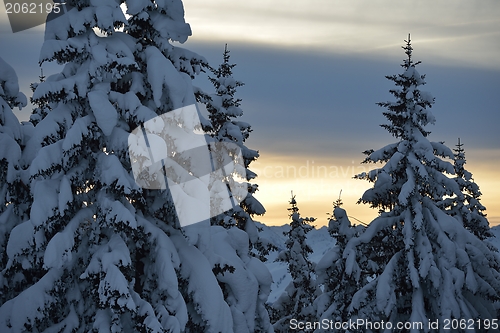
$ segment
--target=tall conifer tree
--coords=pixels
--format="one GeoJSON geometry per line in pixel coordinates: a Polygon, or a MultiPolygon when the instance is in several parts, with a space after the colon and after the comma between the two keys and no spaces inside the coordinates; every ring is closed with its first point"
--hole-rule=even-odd
{"type": "MultiPolygon", "coordinates": [[[[211,74],[209,78],[216,93],[210,94],[198,91],[198,99],[205,105],[209,115],[209,122],[206,130],[216,142],[235,143],[241,150],[245,170],[241,180],[248,182],[252,181],[257,175],[249,168],[251,163],[259,157],[258,151],[248,148],[245,143],[252,131],[251,125],[238,119],[244,114],[241,108],[241,99],[236,97],[237,88],[243,86],[243,82],[236,80],[233,75],[233,68],[237,65],[230,62],[230,52],[226,44],[224,50],[222,63],[216,68],[208,67],[211,74]]],[[[263,262],[270,249],[274,249],[272,245],[259,238],[257,229],[252,217],[256,215],[262,215],[266,212],[262,204],[254,197],[259,185],[248,183],[248,196],[230,211],[212,219],[215,224],[221,225],[227,228],[235,225],[248,233],[253,247],[257,250],[256,254],[263,262]]]]}
{"type": "Polygon", "coordinates": [[[386,77],[397,86],[390,90],[396,101],[377,103],[388,110],[383,113],[390,123],[381,125],[399,141],[375,151],[367,151],[366,163],[385,163],[381,167],[356,177],[373,182],[373,187],[365,192],[360,200],[381,212],[361,236],[351,239],[347,245],[344,254],[346,258],[346,274],[351,275],[361,270],[373,272],[374,279],[360,281],[363,286],[354,296],[349,308],[353,318],[364,318],[372,321],[399,322],[423,322],[425,331],[430,331],[425,325],[429,320],[459,319],[467,320],[496,318],[500,286],[500,265],[497,255],[438,204],[446,196],[463,198],[460,188],[454,180],[445,175],[454,173],[453,165],[442,158],[453,158],[453,152],[443,144],[429,141],[426,126],[436,121],[429,109],[434,103],[434,97],[419,88],[425,84],[425,76],[418,73],[416,67],[420,62],[414,62],[411,42],[409,37],[404,47],[406,58],[402,65],[403,73],[386,77]],[[380,258],[363,262],[368,255],[365,245],[380,243],[382,251],[375,254],[380,258]]]}

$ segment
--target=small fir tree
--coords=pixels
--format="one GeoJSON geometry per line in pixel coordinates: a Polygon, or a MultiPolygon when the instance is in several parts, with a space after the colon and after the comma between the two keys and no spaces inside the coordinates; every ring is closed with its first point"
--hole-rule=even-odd
{"type": "MultiPolygon", "coordinates": [[[[340,198],[333,203],[333,212],[329,220],[328,227],[329,232],[335,241],[335,246],[325,254],[316,266],[317,281],[323,288],[323,293],[317,297],[314,303],[317,312],[317,318],[329,320],[336,322],[348,322],[351,317],[348,307],[355,292],[359,289],[361,285],[360,281],[367,280],[366,271],[364,278],[356,275],[348,275],[345,273],[346,267],[346,259],[343,255],[347,244],[352,237],[357,237],[363,232],[364,228],[362,225],[352,226],[345,210],[341,208],[342,202],[340,198]]],[[[332,332],[330,328],[324,331],[332,332]]],[[[323,330],[317,330],[319,333],[323,330]]],[[[336,330],[340,332],[343,330],[336,330]]]]}
{"type": "Polygon", "coordinates": [[[314,228],[310,225],[316,220],[313,218],[304,218],[300,216],[299,210],[295,197],[292,193],[289,210],[290,224],[290,231],[284,233],[288,238],[285,243],[286,249],[279,254],[277,261],[281,261],[287,263],[289,273],[291,274],[292,280],[283,293],[272,305],[273,310],[274,326],[275,332],[288,332],[290,328],[290,321],[292,318],[301,321],[313,321],[315,316],[313,308],[313,301],[316,294],[316,284],[314,274],[314,264],[309,260],[309,256],[312,252],[311,247],[307,244],[306,239],[307,234],[314,228]]]}
{"type": "Polygon", "coordinates": [[[450,209],[450,214],[458,219],[463,224],[465,228],[471,232],[477,237],[482,240],[493,236],[490,230],[489,223],[484,212],[486,209],[480,202],[481,193],[478,185],[475,183],[471,173],[465,169],[466,160],[465,155],[465,151],[459,137],[454,153],[454,167],[455,175],[454,179],[457,183],[464,198],[455,197],[451,198],[446,198],[443,202],[446,208],[450,209]]]}

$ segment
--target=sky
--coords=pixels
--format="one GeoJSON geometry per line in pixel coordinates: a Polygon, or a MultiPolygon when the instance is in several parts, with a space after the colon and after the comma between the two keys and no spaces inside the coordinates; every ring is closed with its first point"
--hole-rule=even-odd
{"type": "MultiPolygon", "coordinates": [[[[370,186],[368,182],[351,179],[356,173],[370,170],[373,166],[361,164],[364,150],[380,148],[396,140],[378,125],[387,123],[376,103],[392,99],[389,91],[393,86],[384,76],[400,73],[404,54],[401,47],[410,32],[414,51],[414,59],[423,61],[417,68],[421,74],[426,74],[427,85],[422,89],[429,91],[437,100],[432,110],[437,123],[428,127],[431,141],[444,141],[452,149],[460,136],[466,151],[467,169],[472,172],[483,194],[482,199],[491,225],[500,224],[500,174],[496,168],[500,165],[500,93],[500,3],[496,0],[422,0],[418,1],[382,0],[253,0],[184,0],[185,17],[194,35],[182,46],[203,55],[213,67],[221,63],[224,44],[228,43],[232,61],[238,65],[234,69],[235,78],[246,83],[238,91],[244,113],[242,120],[249,122],[254,129],[246,145],[260,151],[260,158],[250,166],[259,176],[255,181],[260,187],[256,196],[265,206],[267,213],[257,219],[267,224],[280,225],[288,222],[287,209],[292,190],[296,198],[302,215],[317,217],[317,225],[324,225],[333,203],[340,196],[349,215],[367,224],[377,215],[375,210],[355,203],[370,186]]],[[[43,42],[43,26],[12,34],[5,11],[0,9],[0,56],[15,68],[19,76],[22,90],[29,96],[29,83],[38,79],[38,52],[43,42]]],[[[210,88],[206,76],[195,79],[195,84],[205,88],[210,88]]],[[[30,108],[16,113],[21,120],[28,119],[30,108]]],[[[56,71],[58,66],[45,64],[43,70],[47,73],[56,71]]]]}

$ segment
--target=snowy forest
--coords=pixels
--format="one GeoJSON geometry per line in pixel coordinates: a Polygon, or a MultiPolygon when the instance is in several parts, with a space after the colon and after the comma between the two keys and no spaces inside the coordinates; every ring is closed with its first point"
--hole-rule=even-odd
{"type": "MultiPolygon", "coordinates": [[[[221,52],[221,64],[210,64],[203,56],[181,47],[191,34],[181,0],[67,0],[70,11],[46,22],[44,43],[40,52],[40,65],[51,61],[62,65],[60,72],[46,76],[34,72],[30,96],[20,91],[15,69],[0,58],[0,333],[141,332],[147,333],[354,332],[500,332],[500,257],[493,229],[489,224],[479,187],[466,167],[466,151],[458,133],[455,147],[429,140],[428,126],[436,121],[430,110],[435,98],[422,89],[426,77],[417,71],[410,35],[404,40],[400,73],[385,76],[393,85],[387,101],[378,103],[387,122],[380,126],[395,139],[382,148],[367,147],[362,162],[373,169],[355,176],[367,189],[357,203],[370,206],[378,216],[368,224],[352,224],[340,198],[334,200],[328,223],[324,249],[315,252],[310,238],[316,218],[302,216],[299,209],[301,193],[291,193],[287,228],[278,243],[257,219],[265,213],[265,207],[257,200],[258,178],[251,165],[259,158],[258,147],[246,147],[253,128],[241,119],[243,112],[237,91],[244,83],[233,76],[234,63],[227,45],[221,52]],[[178,206],[168,189],[149,189],[137,185],[130,158],[129,133],[157,116],[196,104],[206,142],[231,143],[240,148],[244,168],[245,196],[231,209],[195,224],[184,226],[179,223],[178,206]],[[276,262],[286,268],[288,279],[278,288],[271,271],[276,262]],[[29,121],[20,122],[12,110],[28,107],[28,99],[34,107],[29,121]],[[213,89],[208,92],[194,85],[194,78],[206,75],[213,89]]],[[[184,208],[193,211],[200,208],[194,205],[184,208]]],[[[197,163],[195,158],[184,163],[197,163]]]]}

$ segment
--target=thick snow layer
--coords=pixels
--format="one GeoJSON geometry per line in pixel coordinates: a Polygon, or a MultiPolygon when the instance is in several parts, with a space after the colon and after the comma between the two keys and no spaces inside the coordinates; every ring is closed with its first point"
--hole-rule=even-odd
{"type": "Polygon", "coordinates": [[[7,245],[6,250],[7,254],[10,259],[14,258],[16,255],[20,255],[23,251],[23,250],[28,248],[32,245],[32,236],[34,232],[34,226],[29,220],[18,225],[11,231],[7,245]]]}
{"type": "Polygon", "coordinates": [[[65,78],[60,74],[52,76],[53,80],[48,80],[38,85],[33,95],[33,99],[38,99],[46,97],[52,94],[60,94],[66,96],[69,98],[76,98],[75,89],[78,94],[78,97],[85,98],[88,90],[88,73],[78,73],[73,76],[65,78]]]}
{"type": "Polygon", "coordinates": [[[101,199],[102,204],[102,208],[106,211],[106,222],[112,222],[116,224],[124,224],[132,228],[137,228],[137,223],[134,214],[125,206],[126,202],[125,204],[117,200],[111,200],[103,196],[101,199]]]}
{"type": "Polygon", "coordinates": [[[65,228],[62,232],[59,232],[55,235],[51,239],[48,244],[44,254],[44,268],[48,269],[53,268],[60,269],[64,264],[72,259],[72,249],[74,245],[74,233],[80,221],[73,219],[65,228]]]}
{"type": "Polygon", "coordinates": [[[393,307],[396,303],[396,294],[392,288],[389,287],[393,285],[393,277],[391,274],[395,269],[399,259],[401,253],[397,253],[397,254],[393,256],[387,265],[387,269],[379,276],[379,281],[376,288],[377,289],[376,294],[377,307],[379,311],[383,312],[388,316],[393,307]]]}
{"type": "Polygon", "coordinates": [[[62,148],[64,151],[68,151],[75,147],[81,146],[85,143],[82,142],[85,137],[88,136],[90,130],[90,126],[92,122],[91,116],[86,116],[82,118],[78,118],[73,125],[68,131],[63,141],[62,148]]]}
{"type": "Polygon", "coordinates": [[[53,144],[43,147],[38,153],[32,163],[30,167],[30,175],[33,176],[46,172],[59,163],[62,159],[62,145],[63,141],[58,141],[53,144]]]}
{"type": "Polygon", "coordinates": [[[134,15],[139,13],[145,9],[151,3],[147,0],[137,0],[135,1],[131,1],[127,2],[127,9],[126,14],[130,15],[134,15]]]}
{"type": "Polygon", "coordinates": [[[181,21],[170,19],[159,13],[152,13],[151,18],[154,28],[160,33],[161,37],[184,43],[191,34],[191,30],[190,25],[181,21]]]}
{"type": "MultiPolygon", "coordinates": [[[[11,182],[14,180],[16,173],[13,166],[17,165],[19,160],[21,156],[21,150],[19,146],[14,139],[10,136],[0,132],[0,160],[4,159],[9,162],[7,173],[7,177],[6,181],[11,182]]],[[[4,184],[1,184],[2,187],[4,184]]]]}
{"type": "Polygon", "coordinates": [[[180,296],[178,289],[177,279],[175,269],[179,269],[180,261],[177,251],[172,241],[165,233],[145,219],[140,218],[139,222],[149,236],[149,240],[153,243],[155,243],[156,257],[154,261],[154,265],[157,271],[158,281],[157,280],[159,290],[166,290],[169,295],[173,298],[176,298],[180,296]]]}
{"type": "Polygon", "coordinates": [[[17,76],[12,68],[0,58],[0,94],[5,95],[11,97],[14,91],[18,91],[19,88],[17,80],[17,76]]]}
{"type": "MultiPolygon", "coordinates": [[[[221,227],[212,228],[212,237],[214,252],[211,256],[212,265],[219,265],[224,268],[227,265],[234,267],[234,272],[224,272],[217,276],[218,281],[228,285],[232,295],[229,299],[229,303],[233,317],[235,332],[249,332],[249,327],[253,329],[257,299],[259,292],[259,277],[254,275],[259,272],[249,272],[245,267],[246,264],[242,261],[235,249],[238,242],[229,234],[232,234],[221,227]]],[[[270,288],[271,278],[269,277],[268,289],[270,288]]],[[[241,234],[245,231],[235,230],[241,234]]],[[[248,238],[246,238],[246,244],[248,244],[248,238]]],[[[247,261],[251,259],[246,256],[247,261]]],[[[267,271],[265,266],[263,270],[267,271]]]]}
{"type": "Polygon", "coordinates": [[[118,188],[123,188],[124,193],[129,194],[134,190],[139,189],[133,178],[130,174],[126,172],[117,156],[115,155],[110,155],[102,154],[98,157],[97,164],[97,168],[99,171],[98,176],[100,181],[104,184],[109,186],[113,185],[118,188]]]}
{"type": "Polygon", "coordinates": [[[249,207],[249,210],[258,215],[263,215],[266,211],[263,205],[256,199],[252,196],[247,196],[247,197],[244,201],[247,207],[249,207]]]}
{"type": "Polygon", "coordinates": [[[166,88],[173,105],[172,106],[173,109],[177,109],[188,104],[184,104],[188,90],[188,85],[182,76],[168,59],[155,47],[149,46],[151,47],[146,48],[145,53],[147,60],[148,81],[151,86],[151,89],[153,93],[153,99],[157,107],[161,107],[163,101],[162,98],[166,88]]]}
{"type": "Polygon", "coordinates": [[[14,98],[18,97],[19,91],[18,77],[13,68],[8,64],[0,57],[0,95],[5,95],[14,98]]]}
{"type": "MultiPolygon", "coordinates": [[[[21,127],[17,118],[12,111],[6,102],[2,100],[0,95],[0,133],[4,133],[14,139],[19,141],[22,140],[21,127]]],[[[9,147],[1,145],[0,147],[9,147]]]]}
{"type": "Polygon", "coordinates": [[[73,201],[73,197],[70,180],[69,180],[67,176],[63,176],[61,180],[59,191],[59,212],[62,217],[64,215],[64,211],[68,208],[68,203],[70,203],[73,201]]]}
{"type": "Polygon", "coordinates": [[[170,236],[177,249],[180,260],[182,263],[180,273],[183,278],[187,280],[187,291],[193,298],[197,311],[201,316],[200,320],[206,323],[208,329],[204,332],[228,332],[232,331],[233,322],[230,309],[224,301],[222,292],[215,277],[212,273],[212,268],[206,257],[195,247],[189,244],[183,236],[170,236]]]}
{"type": "Polygon", "coordinates": [[[58,198],[59,181],[56,179],[52,180],[48,180],[38,181],[34,184],[34,197],[35,199],[31,207],[30,215],[31,217],[31,222],[35,226],[40,226],[47,220],[51,217],[55,215],[56,211],[58,212],[59,205],[58,198]]]}
{"type": "Polygon", "coordinates": [[[111,266],[125,266],[130,265],[131,261],[129,249],[123,240],[119,235],[114,234],[107,243],[99,247],[99,248],[94,254],[87,268],[80,278],[85,279],[91,274],[96,274],[102,271],[107,272],[111,266]]]}
{"type": "Polygon", "coordinates": [[[64,105],[60,105],[52,110],[34,129],[30,139],[27,143],[23,153],[23,160],[25,164],[29,164],[35,159],[42,159],[38,162],[33,162],[41,164],[38,166],[31,165],[30,172],[33,172],[31,176],[35,174],[46,166],[46,154],[41,154],[45,156],[43,157],[36,156],[41,148],[42,143],[48,139],[49,143],[53,141],[53,135],[59,130],[60,126],[67,126],[72,123],[71,114],[70,110],[64,105]]]}
{"type": "Polygon", "coordinates": [[[116,110],[110,102],[108,96],[108,94],[104,91],[99,90],[97,91],[93,91],[88,93],[89,103],[96,119],[97,124],[101,129],[106,136],[111,135],[112,131],[117,124],[118,119],[118,115],[116,110]]]}
{"type": "Polygon", "coordinates": [[[42,319],[47,315],[40,310],[44,308],[49,304],[54,302],[54,297],[48,293],[53,287],[58,278],[62,274],[62,270],[49,270],[38,282],[24,291],[17,297],[5,303],[0,309],[0,332],[22,332],[26,331],[26,326],[32,326],[37,324],[28,318],[38,319],[42,319]]]}

